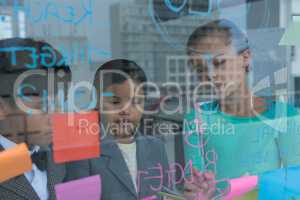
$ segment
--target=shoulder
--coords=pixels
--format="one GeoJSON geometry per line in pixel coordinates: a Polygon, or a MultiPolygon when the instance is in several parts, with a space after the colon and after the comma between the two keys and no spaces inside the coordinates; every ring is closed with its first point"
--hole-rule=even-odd
{"type": "Polygon", "coordinates": [[[66,174],[65,181],[73,180],[81,178],[88,177],[89,176],[90,168],[89,160],[81,160],[79,161],[75,161],[69,162],[65,165],[66,169],[66,174]]]}
{"type": "Polygon", "coordinates": [[[167,168],[168,164],[168,158],[164,140],[162,138],[150,136],[141,136],[143,137],[139,137],[137,141],[139,141],[138,147],[142,148],[143,155],[145,155],[150,161],[149,162],[153,164],[154,167],[157,163],[160,163],[165,167],[167,168]]]}
{"type": "Polygon", "coordinates": [[[162,139],[157,137],[149,136],[139,136],[138,138],[137,136],[137,141],[139,142],[143,142],[144,145],[149,145],[155,147],[160,146],[164,146],[164,143],[162,139]]]}
{"type": "Polygon", "coordinates": [[[299,109],[294,106],[294,105],[287,103],[279,103],[283,105],[281,106],[286,106],[287,110],[287,116],[295,116],[299,115],[299,109]]]}
{"type": "Polygon", "coordinates": [[[271,110],[272,115],[276,118],[287,117],[294,117],[299,115],[299,109],[297,108],[293,105],[292,104],[280,101],[271,101],[267,103],[269,104],[268,106],[271,110]]]}

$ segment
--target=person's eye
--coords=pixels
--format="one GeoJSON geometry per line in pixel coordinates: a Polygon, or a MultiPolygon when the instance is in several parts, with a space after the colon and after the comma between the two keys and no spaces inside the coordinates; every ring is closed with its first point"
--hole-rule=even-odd
{"type": "Polygon", "coordinates": [[[218,68],[219,67],[221,67],[225,65],[226,63],[226,59],[222,59],[220,58],[218,59],[214,59],[213,62],[214,66],[218,68]]]}
{"type": "Polygon", "coordinates": [[[121,102],[122,101],[118,98],[115,97],[111,98],[110,98],[109,102],[114,105],[120,104],[121,102]]]}
{"type": "Polygon", "coordinates": [[[196,64],[192,66],[194,70],[197,70],[195,71],[199,73],[203,72],[207,72],[208,67],[206,63],[200,62],[196,63],[196,64]]]}
{"type": "Polygon", "coordinates": [[[207,65],[205,61],[206,60],[200,59],[197,57],[198,58],[190,59],[188,62],[189,65],[194,69],[199,72],[204,72],[207,67],[207,65]]]}
{"type": "Polygon", "coordinates": [[[122,103],[118,100],[112,100],[111,103],[115,105],[122,103]]]}

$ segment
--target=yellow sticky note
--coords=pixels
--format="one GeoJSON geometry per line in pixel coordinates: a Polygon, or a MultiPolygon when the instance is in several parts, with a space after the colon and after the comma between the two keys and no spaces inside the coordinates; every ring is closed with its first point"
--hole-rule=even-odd
{"type": "Polygon", "coordinates": [[[24,173],[32,170],[32,163],[30,153],[25,143],[23,143],[17,145],[13,148],[8,149],[4,151],[0,152],[0,183],[20,175],[24,173]]]}
{"type": "Polygon", "coordinates": [[[258,190],[256,190],[258,189],[254,190],[245,194],[243,197],[238,198],[234,198],[234,200],[258,200],[258,190]]]}

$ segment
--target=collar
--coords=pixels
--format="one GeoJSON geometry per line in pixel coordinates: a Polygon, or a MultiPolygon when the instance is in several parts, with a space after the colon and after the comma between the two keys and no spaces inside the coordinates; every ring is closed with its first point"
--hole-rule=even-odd
{"type": "Polygon", "coordinates": [[[12,141],[0,135],[0,143],[4,149],[8,149],[17,146],[15,145],[17,144],[12,141]]]}

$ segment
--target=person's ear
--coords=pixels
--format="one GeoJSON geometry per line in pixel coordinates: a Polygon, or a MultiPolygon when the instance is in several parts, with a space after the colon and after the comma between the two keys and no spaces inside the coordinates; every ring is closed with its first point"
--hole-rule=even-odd
{"type": "Polygon", "coordinates": [[[12,109],[7,101],[5,101],[1,96],[0,98],[0,120],[2,120],[6,119],[7,115],[11,112],[12,109]]]}
{"type": "Polygon", "coordinates": [[[243,61],[243,67],[244,67],[246,72],[249,72],[250,69],[249,68],[251,61],[251,53],[249,49],[245,49],[247,50],[244,50],[241,54],[243,61]]]}

